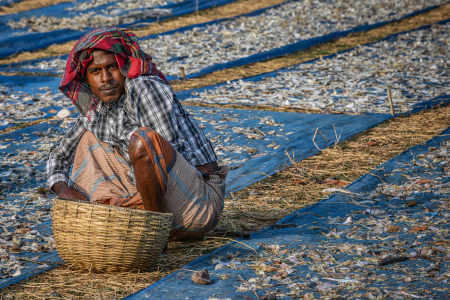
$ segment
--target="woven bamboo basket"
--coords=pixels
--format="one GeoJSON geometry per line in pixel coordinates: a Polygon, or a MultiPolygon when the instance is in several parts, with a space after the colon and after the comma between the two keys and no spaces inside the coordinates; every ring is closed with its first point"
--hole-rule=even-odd
{"type": "Polygon", "coordinates": [[[78,201],[64,200],[56,198],[51,212],[53,231],[57,251],[64,261],[74,266],[95,271],[107,271],[144,270],[153,266],[163,250],[168,238],[172,223],[172,214],[154,212],[78,201]]]}

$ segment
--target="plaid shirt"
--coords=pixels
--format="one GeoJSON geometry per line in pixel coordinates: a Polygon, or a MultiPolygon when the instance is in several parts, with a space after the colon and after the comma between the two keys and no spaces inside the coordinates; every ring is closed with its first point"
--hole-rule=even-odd
{"type": "Polygon", "coordinates": [[[200,129],[192,120],[176,98],[170,86],[162,82],[160,78],[153,76],[143,75],[133,79],[126,79],[126,92],[119,100],[109,104],[105,104],[100,101],[95,109],[88,112],[86,116],[80,116],[70,130],[67,131],[64,137],[51,151],[47,165],[48,184],[50,188],[57,182],[68,182],[68,175],[73,162],[77,146],[83,134],[87,130],[91,131],[98,139],[117,148],[129,164],[128,148],[130,137],[134,131],[141,127],[148,127],[153,129],[166,139],[184,158],[194,166],[215,162],[217,158],[209,141],[200,129]]]}

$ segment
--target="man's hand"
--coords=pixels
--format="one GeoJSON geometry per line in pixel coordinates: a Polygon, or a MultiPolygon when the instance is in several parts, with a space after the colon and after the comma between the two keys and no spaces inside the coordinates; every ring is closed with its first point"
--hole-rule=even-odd
{"type": "Polygon", "coordinates": [[[76,190],[68,186],[67,183],[63,182],[59,182],[55,184],[54,184],[52,188],[53,190],[58,196],[60,198],[68,200],[79,200],[88,201],[88,200],[83,194],[76,190]]]}

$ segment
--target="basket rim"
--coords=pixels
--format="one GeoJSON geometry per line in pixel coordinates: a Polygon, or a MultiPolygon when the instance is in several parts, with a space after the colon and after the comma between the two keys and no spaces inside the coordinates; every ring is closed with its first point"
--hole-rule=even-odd
{"type": "MultiPolygon", "coordinates": [[[[98,207],[126,212],[127,211],[132,211],[140,214],[153,215],[157,215],[169,217],[173,217],[173,213],[160,212],[152,211],[141,209],[137,209],[125,207],[120,207],[118,206],[99,203],[80,200],[64,199],[59,197],[55,197],[53,201],[54,203],[58,201],[59,202],[64,202],[69,203],[73,205],[77,204],[78,205],[86,206],[87,207],[91,206],[98,207]]],[[[53,205],[52,208],[54,207],[53,205]]]]}

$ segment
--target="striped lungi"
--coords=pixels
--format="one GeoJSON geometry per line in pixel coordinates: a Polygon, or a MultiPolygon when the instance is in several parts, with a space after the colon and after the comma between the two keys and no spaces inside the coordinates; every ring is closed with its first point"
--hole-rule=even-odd
{"type": "MultiPolygon", "coordinates": [[[[132,208],[143,209],[143,200],[135,186],[133,171],[129,164],[117,150],[108,144],[98,140],[91,131],[85,131],[77,147],[71,175],[71,185],[86,195],[91,202],[95,202],[132,208]]],[[[162,211],[173,213],[173,229],[201,232],[205,232],[214,228],[223,209],[225,190],[225,182],[219,175],[211,175],[206,181],[200,172],[186,161],[182,155],[176,152],[175,160],[166,171],[166,190],[162,204],[162,211]]],[[[145,134],[149,137],[145,139],[148,143],[158,143],[155,139],[155,132],[139,129],[137,133],[141,135],[145,134]]],[[[162,166],[155,166],[155,171],[162,166]]]]}

